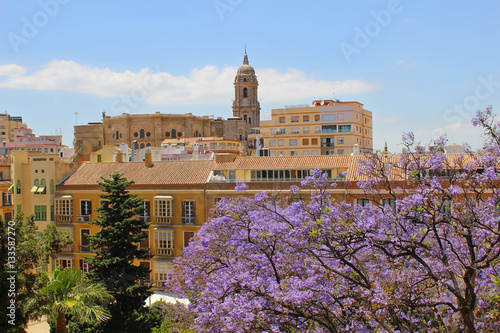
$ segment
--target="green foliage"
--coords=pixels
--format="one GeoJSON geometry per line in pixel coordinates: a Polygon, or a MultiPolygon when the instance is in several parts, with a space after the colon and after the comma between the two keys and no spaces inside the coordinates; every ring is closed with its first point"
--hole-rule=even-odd
{"type": "Polygon", "coordinates": [[[112,317],[105,325],[104,331],[121,332],[132,332],[143,331],[147,321],[143,309],[144,302],[151,293],[150,286],[141,285],[137,282],[145,280],[150,271],[147,267],[134,265],[134,260],[147,260],[151,258],[148,250],[139,249],[137,245],[148,237],[143,230],[149,228],[149,223],[137,218],[143,213],[143,201],[135,195],[130,194],[127,189],[133,182],[128,180],[117,173],[113,173],[109,179],[103,179],[99,184],[103,193],[99,195],[105,201],[97,210],[99,214],[98,218],[92,223],[101,227],[100,231],[94,235],[89,237],[90,245],[97,251],[95,256],[89,258],[89,273],[92,279],[103,283],[116,300],[109,308],[112,317]]]}
{"type": "Polygon", "coordinates": [[[173,332],[182,333],[194,333],[197,331],[190,328],[197,315],[190,311],[181,303],[173,304],[159,301],[154,303],[151,308],[152,312],[157,313],[161,321],[161,326],[155,328],[150,332],[155,333],[169,333],[173,332]]]}
{"type": "Polygon", "coordinates": [[[42,309],[48,313],[55,313],[59,316],[56,322],[56,332],[64,332],[66,324],[65,315],[69,314],[78,317],[80,321],[85,323],[102,322],[108,320],[110,316],[104,304],[111,302],[112,296],[108,294],[103,286],[90,280],[81,272],[67,268],[65,269],[58,269],[51,274],[48,284],[41,290],[41,294],[46,295],[46,303],[42,309]]]}
{"type": "Polygon", "coordinates": [[[62,247],[74,243],[68,234],[56,230],[55,226],[51,226],[44,230],[38,238],[37,233],[38,228],[34,221],[34,216],[28,216],[25,221],[22,214],[18,214],[14,219],[15,225],[13,230],[8,228],[7,222],[0,220],[0,248],[2,261],[0,267],[0,278],[1,290],[7,290],[6,277],[11,274],[6,273],[13,270],[7,266],[8,236],[15,234],[16,272],[16,308],[15,319],[17,328],[13,328],[7,322],[5,303],[9,301],[7,293],[0,293],[0,332],[14,332],[27,326],[28,321],[40,318],[43,313],[41,309],[46,301],[46,297],[41,291],[48,282],[48,276],[41,268],[49,262],[49,258],[54,258],[62,247]]]}

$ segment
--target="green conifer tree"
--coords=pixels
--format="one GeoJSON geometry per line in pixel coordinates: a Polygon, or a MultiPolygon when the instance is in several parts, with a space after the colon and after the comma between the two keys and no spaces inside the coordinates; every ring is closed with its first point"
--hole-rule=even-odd
{"type": "Polygon", "coordinates": [[[136,332],[148,324],[144,323],[143,308],[145,299],[152,294],[150,286],[139,284],[150,272],[149,268],[135,264],[134,260],[146,260],[152,257],[147,249],[139,249],[138,244],[147,238],[147,234],[143,231],[149,227],[149,223],[138,218],[144,211],[142,199],[129,193],[127,189],[133,182],[128,180],[119,173],[113,173],[108,180],[104,178],[99,184],[103,193],[99,195],[104,201],[97,210],[99,214],[98,218],[92,223],[101,227],[100,231],[94,235],[89,237],[90,244],[96,252],[95,256],[89,258],[89,272],[92,279],[105,285],[107,289],[115,298],[115,302],[108,306],[112,317],[104,325],[104,332],[136,332]]]}

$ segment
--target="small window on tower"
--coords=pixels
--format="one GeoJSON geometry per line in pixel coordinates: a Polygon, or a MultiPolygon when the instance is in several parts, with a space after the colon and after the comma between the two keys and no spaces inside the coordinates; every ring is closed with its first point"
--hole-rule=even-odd
{"type": "Polygon", "coordinates": [[[243,91],[243,97],[246,98],[248,97],[248,89],[245,87],[243,91]]]}
{"type": "Polygon", "coordinates": [[[243,82],[246,82],[246,78],[245,79],[244,77],[243,82]]]}

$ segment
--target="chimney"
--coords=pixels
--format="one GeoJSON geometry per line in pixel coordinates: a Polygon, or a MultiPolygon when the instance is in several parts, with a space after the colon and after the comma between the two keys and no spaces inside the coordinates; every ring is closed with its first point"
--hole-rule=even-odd
{"type": "Polygon", "coordinates": [[[152,158],[152,154],[150,150],[147,150],[145,153],[145,166],[148,167],[148,168],[153,166],[152,158]]]}
{"type": "Polygon", "coordinates": [[[358,144],[355,144],[353,148],[353,153],[351,154],[355,156],[360,155],[360,151],[359,146],[358,144]]]}

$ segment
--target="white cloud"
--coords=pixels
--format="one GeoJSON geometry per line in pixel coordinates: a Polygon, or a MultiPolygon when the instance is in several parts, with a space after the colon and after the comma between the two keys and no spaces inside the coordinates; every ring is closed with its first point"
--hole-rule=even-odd
{"type": "Polygon", "coordinates": [[[0,66],[0,76],[5,76],[16,77],[22,75],[26,72],[25,68],[21,66],[13,64],[7,64],[9,65],[4,65],[0,66]]]}
{"type": "MultiPolygon", "coordinates": [[[[188,76],[181,75],[175,76],[166,72],[161,72],[159,68],[152,70],[145,68],[137,72],[113,72],[107,68],[100,68],[83,65],[72,61],[53,60],[42,69],[30,75],[24,75],[27,69],[14,64],[0,66],[0,74],[9,77],[0,82],[0,87],[9,88],[44,90],[64,90],[90,94],[106,97],[114,97],[133,96],[134,100],[152,104],[228,104],[234,96],[233,82],[238,67],[225,67],[220,70],[214,66],[206,66],[200,69],[193,69],[188,76]]],[[[333,91],[339,95],[359,93],[380,89],[380,83],[370,83],[360,80],[336,81],[318,80],[303,71],[292,68],[283,73],[271,68],[256,70],[259,81],[259,97],[268,102],[290,102],[306,98],[320,98],[332,95],[333,91]]]]}
{"type": "Polygon", "coordinates": [[[393,67],[406,67],[410,68],[415,67],[418,65],[415,63],[409,63],[405,60],[398,60],[395,66],[393,67]]]}

